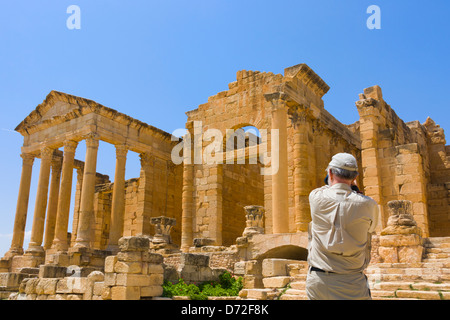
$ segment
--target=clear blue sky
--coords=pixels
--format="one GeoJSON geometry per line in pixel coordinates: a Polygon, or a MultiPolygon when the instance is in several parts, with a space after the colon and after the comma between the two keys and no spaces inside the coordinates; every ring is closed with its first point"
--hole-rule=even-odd
{"type": "MultiPolygon", "coordinates": [[[[208,97],[226,89],[229,82],[234,82],[238,69],[283,73],[284,68],[305,62],[332,87],[324,98],[326,109],[343,123],[349,124],[359,120],[354,103],[364,88],[377,84],[382,87],[384,98],[404,121],[418,120],[423,123],[429,115],[449,133],[450,129],[448,93],[450,68],[450,18],[450,0],[419,1],[355,0],[279,0],[275,1],[255,0],[163,0],[156,1],[72,0],[2,1],[0,8],[0,145],[2,152],[0,167],[2,179],[0,186],[0,256],[9,249],[21,170],[20,148],[23,142],[22,136],[13,130],[45,97],[52,89],[91,99],[169,132],[184,126],[187,117],[184,113],[207,101],[208,97]],[[81,30],[70,30],[66,27],[67,7],[74,4],[81,8],[81,30]],[[367,9],[373,3],[381,8],[381,30],[370,30],[366,27],[367,9]]],[[[114,173],[114,154],[111,146],[100,144],[99,167],[113,179],[114,173]]],[[[26,231],[31,231],[39,163],[35,160],[26,231]]],[[[127,165],[127,178],[136,177],[139,172],[138,156],[131,153],[127,165]]],[[[84,145],[79,145],[76,157],[84,160],[84,145]]]]}

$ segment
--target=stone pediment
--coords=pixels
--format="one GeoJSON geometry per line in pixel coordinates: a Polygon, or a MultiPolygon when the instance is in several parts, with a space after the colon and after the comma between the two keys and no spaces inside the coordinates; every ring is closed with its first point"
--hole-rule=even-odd
{"type": "Polygon", "coordinates": [[[103,107],[94,101],[82,98],[56,91],[51,91],[47,96],[44,101],[35,108],[15,129],[17,131],[24,135],[26,135],[32,129],[38,129],[42,126],[48,126],[48,124],[67,121],[85,114],[93,112],[96,108],[103,107]]]}
{"type": "Polygon", "coordinates": [[[154,134],[158,134],[165,138],[171,138],[170,134],[162,130],[135,119],[127,115],[102,105],[92,100],[56,91],[51,91],[47,96],[44,101],[35,108],[15,129],[15,130],[25,136],[49,127],[57,125],[73,119],[78,118],[90,113],[95,113],[119,123],[132,127],[151,131],[154,134]]]}

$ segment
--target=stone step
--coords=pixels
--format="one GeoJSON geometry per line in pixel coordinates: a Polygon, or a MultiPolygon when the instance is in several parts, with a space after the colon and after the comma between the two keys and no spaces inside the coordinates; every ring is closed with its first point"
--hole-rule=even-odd
{"type": "Polygon", "coordinates": [[[411,290],[432,291],[436,291],[441,290],[446,291],[450,291],[450,283],[441,283],[419,282],[415,283],[405,282],[400,282],[386,282],[376,283],[373,288],[375,290],[382,290],[380,291],[387,290],[393,292],[397,290],[411,290]]]}
{"type": "Polygon", "coordinates": [[[291,289],[301,290],[305,290],[306,286],[306,281],[294,281],[296,282],[291,282],[290,285],[291,289]]]}
{"type": "Polygon", "coordinates": [[[440,261],[444,262],[444,261],[449,259],[449,253],[427,253],[425,259],[443,259],[440,261]]]}
{"type": "Polygon", "coordinates": [[[305,294],[305,290],[293,289],[289,289],[285,291],[284,294],[289,295],[301,295],[305,294]]]}
{"type": "Polygon", "coordinates": [[[420,281],[431,282],[444,281],[448,281],[448,276],[439,274],[413,274],[409,275],[401,274],[384,274],[373,274],[367,275],[369,282],[373,282],[377,283],[380,282],[403,281],[420,281]]]}
{"type": "Polygon", "coordinates": [[[294,276],[291,276],[292,281],[306,281],[307,276],[306,272],[305,274],[298,274],[294,276]]]}
{"type": "Polygon", "coordinates": [[[424,243],[426,244],[437,245],[446,244],[450,244],[450,237],[432,237],[424,239],[424,243]]]}
{"type": "Polygon", "coordinates": [[[446,300],[450,299],[450,292],[427,291],[414,290],[397,290],[396,292],[396,296],[400,298],[412,298],[424,300],[446,300]]]}
{"type": "Polygon", "coordinates": [[[239,292],[239,296],[241,299],[254,300],[271,300],[275,299],[278,295],[278,291],[271,289],[243,289],[239,292]]]}
{"type": "Polygon", "coordinates": [[[280,297],[280,300],[307,300],[307,296],[306,293],[302,293],[304,294],[285,294],[280,297]]]}
{"type": "Polygon", "coordinates": [[[425,252],[428,253],[435,253],[433,252],[440,253],[450,253],[450,244],[445,244],[445,246],[425,246],[425,252]]]}
{"type": "Polygon", "coordinates": [[[371,293],[372,299],[381,298],[389,298],[391,299],[396,298],[395,295],[395,291],[389,290],[371,290],[371,293]]]}
{"type": "Polygon", "coordinates": [[[387,269],[400,269],[423,268],[450,268],[450,259],[440,259],[436,261],[428,259],[424,259],[421,263],[417,263],[413,265],[409,265],[404,263],[380,263],[371,265],[366,269],[365,273],[370,273],[374,270],[387,269]]]}

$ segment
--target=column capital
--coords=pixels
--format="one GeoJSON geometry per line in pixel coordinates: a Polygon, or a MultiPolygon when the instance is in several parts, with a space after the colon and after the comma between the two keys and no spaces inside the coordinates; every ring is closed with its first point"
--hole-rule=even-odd
{"type": "Polygon", "coordinates": [[[64,143],[64,153],[75,153],[76,147],[77,149],[78,142],[73,140],[65,140],[64,143]]]}
{"type": "Polygon", "coordinates": [[[92,132],[84,136],[84,138],[86,142],[86,146],[88,147],[92,147],[97,148],[99,145],[99,137],[97,133],[94,133],[92,132]]]}
{"type": "Polygon", "coordinates": [[[142,167],[147,166],[154,166],[155,156],[149,153],[141,153],[140,156],[141,165],[142,167]]]}
{"type": "Polygon", "coordinates": [[[24,166],[25,165],[28,165],[32,166],[34,162],[35,156],[35,155],[28,153],[22,153],[20,156],[22,157],[24,166]]]}
{"type": "Polygon", "coordinates": [[[57,171],[61,171],[62,165],[62,160],[61,158],[57,158],[53,157],[52,160],[51,165],[53,169],[51,170],[57,171]]]}
{"type": "Polygon", "coordinates": [[[42,147],[40,151],[40,156],[42,160],[52,160],[53,158],[54,149],[52,149],[48,147],[42,147]]]}
{"type": "Polygon", "coordinates": [[[309,116],[307,108],[302,105],[295,105],[297,106],[290,107],[288,110],[288,116],[292,123],[295,129],[306,123],[308,118],[311,117],[309,116]]]}
{"type": "Polygon", "coordinates": [[[128,150],[127,146],[124,144],[117,144],[116,146],[115,144],[116,150],[116,158],[126,158],[128,150]]]}

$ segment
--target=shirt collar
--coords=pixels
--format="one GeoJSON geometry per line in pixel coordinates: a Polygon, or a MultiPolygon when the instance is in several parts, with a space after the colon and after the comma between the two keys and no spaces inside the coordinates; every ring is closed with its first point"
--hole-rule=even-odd
{"type": "Polygon", "coordinates": [[[352,191],[351,187],[347,184],[343,183],[337,183],[332,186],[331,187],[331,188],[336,189],[343,189],[348,191],[352,191]]]}

